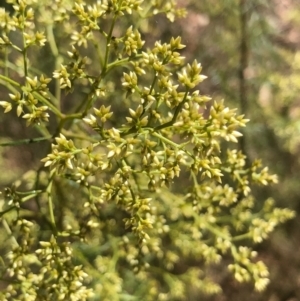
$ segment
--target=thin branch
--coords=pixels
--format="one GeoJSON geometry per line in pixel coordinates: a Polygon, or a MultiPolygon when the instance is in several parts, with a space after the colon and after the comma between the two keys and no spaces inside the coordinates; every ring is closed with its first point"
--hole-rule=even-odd
{"type": "Polygon", "coordinates": [[[43,137],[33,138],[25,139],[14,141],[12,141],[0,143],[0,147],[11,146],[16,146],[24,144],[30,144],[37,143],[43,141],[52,139],[52,136],[46,136],[48,137],[43,137]]]}
{"type": "Polygon", "coordinates": [[[167,122],[156,127],[153,129],[156,131],[172,126],[175,122],[187,99],[188,91],[188,89],[187,89],[183,98],[182,102],[176,107],[173,117],[171,121],[167,122]]]}
{"type": "Polygon", "coordinates": [[[57,235],[57,229],[54,215],[54,211],[52,195],[52,190],[53,180],[55,173],[55,171],[51,171],[51,172],[48,185],[46,190],[48,197],[48,206],[50,217],[50,219],[53,229],[57,235]]]}

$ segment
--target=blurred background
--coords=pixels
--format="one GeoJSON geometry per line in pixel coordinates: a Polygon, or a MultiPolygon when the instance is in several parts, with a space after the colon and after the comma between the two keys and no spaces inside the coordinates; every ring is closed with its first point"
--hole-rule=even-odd
{"type": "MultiPolygon", "coordinates": [[[[168,41],[171,36],[182,36],[182,42],[187,46],[183,53],[189,63],[196,59],[203,65],[203,73],[209,77],[200,87],[201,93],[209,95],[215,100],[224,99],[227,106],[235,107],[250,120],[238,147],[248,155],[250,161],[259,158],[275,173],[279,175],[279,184],[256,192],[257,202],[262,202],[269,196],[273,197],[279,207],[287,207],[300,212],[300,77],[300,0],[183,0],[178,3],[188,10],[187,18],[170,23],[164,16],[158,15],[142,24],[143,38],[150,47],[155,40],[168,41]]],[[[238,285],[224,267],[218,268],[216,278],[221,284],[224,294],[217,296],[190,296],[188,300],[215,301],[300,301],[300,218],[298,214],[295,219],[282,226],[273,233],[268,241],[256,247],[270,271],[271,283],[263,294],[253,293],[253,285],[238,285]]],[[[40,160],[47,152],[46,144],[42,142],[37,144],[0,148],[0,184],[1,188],[22,176],[25,171],[40,165],[40,160]]],[[[8,114],[4,115],[1,109],[0,122],[0,142],[30,137],[35,134],[35,129],[26,127],[25,122],[8,114]]],[[[45,59],[43,69],[54,70],[53,66],[45,59]]],[[[0,91],[1,99],[6,94],[0,91]]]]}
{"type": "MultiPolygon", "coordinates": [[[[257,200],[262,203],[268,195],[274,197],[278,206],[289,207],[300,213],[300,171],[299,167],[300,135],[300,0],[191,0],[181,2],[188,10],[187,18],[166,27],[160,25],[157,31],[163,30],[165,35],[181,35],[186,46],[185,54],[189,61],[196,57],[203,65],[203,73],[209,77],[200,87],[202,93],[211,95],[215,99],[224,99],[227,105],[238,108],[250,121],[244,132],[244,137],[240,142],[240,147],[248,156],[251,161],[260,157],[265,165],[269,166],[270,170],[279,175],[279,184],[257,193],[257,200]]],[[[219,275],[224,294],[220,296],[208,298],[204,297],[200,300],[229,301],[251,300],[260,301],[293,301],[300,300],[300,219],[298,215],[293,221],[289,222],[275,232],[267,242],[257,246],[261,257],[269,267],[271,275],[271,283],[263,294],[254,293],[252,287],[237,285],[227,274],[219,275]]]]}

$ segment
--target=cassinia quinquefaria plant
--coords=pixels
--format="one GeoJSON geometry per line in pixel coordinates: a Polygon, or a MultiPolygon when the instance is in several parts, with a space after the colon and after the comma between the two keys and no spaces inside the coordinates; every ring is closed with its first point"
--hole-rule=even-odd
{"type": "Polygon", "coordinates": [[[220,102],[210,102],[210,98],[200,93],[197,87],[205,78],[197,61],[186,64],[179,51],[184,48],[179,37],[163,42],[158,41],[146,47],[141,34],[151,27],[151,16],[164,13],[171,21],[185,14],[184,10],[176,8],[173,0],[104,0],[100,1],[68,0],[6,0],[13,5],[10,12],[0,9],[1,45],[1,105],[5,112],[21,118],[34,129],[37,136],[1,145],[28,143],[48,143],[48,152],[36,154],[42,162],[35,170],[31,170],[2,192],[0,219],[1,223],[1,284],[0,300],[186,300],[190,291],[211,294],[220,292],[220,287],[206,271],[225,257],[231,260],[228,268],[238,282],[253,282],[257,291],[263,290],[268,282],[268,269],[249,245],[263,241],[276,225],[292,217],[294,213],[286,209],[275,208],[270,198],[261,205],[257,204],[251,191],[252,185],[276,183],[276,176],[272,175],[256,161],[248,166],[245,156],[234,148],[230,148],[240,135],[237,128],[245,126],[246,120],[220,102]],[[229,149],[221,151],[221,141],[228,141],[229,149]]]}

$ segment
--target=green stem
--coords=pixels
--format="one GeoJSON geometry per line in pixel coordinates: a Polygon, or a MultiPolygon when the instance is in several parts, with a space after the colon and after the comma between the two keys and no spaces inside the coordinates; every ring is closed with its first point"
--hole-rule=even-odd
{"type": "MultiPolygon", "coordinates": [[[[32,196],[37,196],[35,195],[39,194],[43,192],[43,190],[34,190],[30,191],[16,191],[17,195],[23,195],[27,196],[31,195],[32,196]]],[[[23,201],[25,199],[22,199],[22,203],[23,201]]]]}
{"type": "Polygon", "coordinates": [[[93,143],[97,143],[99,140],[89,136],[86,136],[72,133],[62,129],[62,134],[66,136],[67,138],[71,138],[87,141],[89,141],[93,143]]]}
{"type": "Polygon", "coordinates": [[[53,32],[53,24],[49,24],[47,27],[47,31],[48,41],[52,54],[56,57],[60,56],[59,55],[59,53],[56,43],[55,38],[53,32]]]}
{"type": "MultiPolygon", "coordinates": [[[[25,21],[23,21],[22,28],[23,47],[23,49],[21,51],[23,58],[24,77],[26,78],[28,75],[28,71],[27,54],[27,48],[25,34],[25,21]]],[[[22,16],[23,20],[26,20],[25,10],[22,11],[22,16]]]]}
{"type": "Polygon", "coordinates": [[[56,116],[62,119],[65,118],[65,115],[61,113],[59,109],[57,109],[55,105],[54,105],[48,100],[40,94],[36,92],[32,92],[33,96],[44,104],[48,106],[56,116]]]}
{"type": "Polygon", "coordinates": [[[113,18],[111,26],[107,37],[105,53],[104,63],[103,68],[101,73],[102,77],[106,74],[108,63],[109,56],[111,43],[112,34],[115,24],[115,23],[117,19],[117,14],[115,14],[113,18]]]}
{"type": "Polygon", "coordinates": [[[69,114],[64,116],[64,120],[75,119],[82,119],[83,115],[82,113],[76,113],[72,114],[69,114]]]}
{"type": "Polygon", "coordinates": [[[1,85],[5,86],[8,90],[14,94],[15,94],[19,91],[10,84],[0,79],[0,81],[1,85]]]}
{"type": "Polygon", "coordinates": [[[2,221],[3,225],[7,232],[10,236],[12,241],[12,244],[15,246],[13,247],[18,247],[19,245],[15,237],[14,237],[12,232],[9,226],[9,225],[5,219],[2,219],[2,221]]]}
{"type": "Polygon", "coordinates": [[[249,239],[251,239],[251,237],[250,233],[247,233],[243,234],[236,236],[231,239],[233,241],[239,241],[249,239]]]}
{"type": "Polygon", "coordinates": [[[31,194],[23,198],[22,197],[22,202],[25,202],[33,198],[34,197],[35,197],[41,192],[38,192],[34,194],[31,194]]]}
{"type": "Polygon", "coordinates": [[[35,143],[46,140],[50,140],[52,137],[53,136],[49,136],[45,137],[41,137],[35,138],[23,139],[21,140],[8,142],[0,143],[0,146],[15,146],[25,144],[30,144],[35,143]]]}
{"type": "MultiPolygon", "coordinates": [[[[183,149],[188,143],[188,142],[186,143],[178,144],[167,138],[156,132],[151,132],[151,135],[158,138],[159,139],[174,147],[176,149],[183,149]]],[[[193,158],[194,158],[192,154],[189,151],[185,150],[184,150],[187,155],[193,158]]]]}
{"type": "Polygon", "coordinates": [[[0,79],[1,79],[7,83],[11,84],[12,85],[20,88],[21,86],[19,83],[13,80],[6,76],[0,74],[0,79]]]}
{"type": "Polygon", "coordinates": [[[17,208],[13,206],[11,207],[10,207],[0,212],[0,218],[3,216],[7,213],[17,208]]]}
{"type": "Polygon", "coordinates": [[[176,149],[180,149],[181,147],[181,146],[174,142],[170,140],[156,132],[150,133],[153,134],[151,135],[165,142],[170,145],[171,145],[176,149]]]}
{"type": "Polygon", "coordinates": [[[56,235],[57,232],[56,223],[55,221],[54,212],[52,196],[52,190],[53,180],[55,172],[54,170],[50,173],[50,177],[48,185],[46,190],[48,197],[48,207],[50,216],[50,220],[52,225],[56,235]]]}
{"type": "Polygon", "coordinates": [[[169,127],[173,125],[177,119],[178,116],[184,105],[187,100],[187,96],[189,91],[187,88],[186,91],[182,101],[176,108],[172,119],[171,121],[167,122],[156,127],[153,129],[156,131],[169,127]]]}
{"type": "Polygon", "coordinates": [[[117,66],[127,63],[131,60],[130,59],[129,57],[119,60],[117,60],[109,64],[107,64],[107,72],[114,67],[117,66]]]}
{"type": "MultiPolygon", "coordinates": [[[[23,62],[24,69],[24,73],[25,79],[28,75],[28,71],[27,62],[27,49],[26,47],[22,50],[23,62]]],[[[23,35],[23,40],[25,44],[25,39],[23,35]]]]}
{"type": "Polygon", "coordinates": [[[106,73],[106,74],[115,67],[118,66],[125,64],[134,59],[137,59],[142,57],[142,54],[138,54],[133,57],[129,57],[119,60],[117,60],[109,64],[107,64],[106,73]]]}
{"type": "Polygon", "coordinates": [[[96,80],[92,86],[90,93],[87,96],[86,100],[82,102],[78,108],[77,108],[76,112],[80,111],[82,107],[83,107],[85,103],[87,103],[84,112],[82,113],[82,117],[86,116],[88,111],[91,107],[94,101],[95,95],[95,91],[98,87],[101,81],[101,74],[96,80]]]}
{"type": "MultiPolygon", "coordinates": [[[[19,67],[18,67],[10,62],[9,62],[7,57],[7,60],[8,61],[0,61],[0,66],[2,66],[4,68],[10,69],[18,73],[20,73],[21,70],[23,70],[19,67]]],[[[7,77],[9,77],[8,74],[9,73],[7,69],[7,74],[5,73],[3,74],[7,77]]]]}
{"type": "Polygon", "coordinates": [[[98,87],[101,81],[105,76],[107,73],[108,62],[110,50],[112,34],[115,24],[117,17],[116,13],[113,18],[111,26],[108,34],[106,39],[107,39],[106,43],[105,56],[102,70],[100,74],[92,86],[92,90],[91,91],[88,95],[87,97],[87,101],[85,101],[79,107],[76,111],[77,112],[81,109],[83,105],[87,102],[85,109],[82,115],[85,116],[92,105],[94,101],[95,95],[95,91],[98,87]]]}
{"type": "Polygon", "coordinates": [[[94,40],[93,39],[93,44],[96,50],[96,54],[97,53],[101,68],[103,68],[103,60],[101,51],[99,45],[98,41],[94,40]]]}
{"type": "MultiPolygon", "coordinates": [[[[55,58],[55,69],[58,70],[62,61],[62,57],[59,55],[59,51],[57,46],[53,32],[53,24],[49,24],[47,27],[47,33],[49,45],[52,53],[55,58]]],[[[55,81],[55,98],[57,102],[57,107],[61,108],[60,107],[61,96],[60,81],[61,80],[57,79],[55,81]]]]}
{"type": "Polygon", "coordinates": [[[47,127],[43,124],[37,125],[39,124],[34,124],[34,128],[44,137],[51,137],[49,136],[53,137],[53,136],[49,131],[47,127]]]}
{"type": "MultiPolygon", "coordinates": [[[[150,102],[145,101],[143,105],[143,111],[141,115],[140,114],[140,118],[143,117],[144,114],[149,110],[152,105],[154,101],[150,101],[150,102]]],[[[158,77],[157,76],[155,72],[155,74],[149,91],[149,95],[151,95],[155,85],[158,77]]],[[[153,115],[151,114],[149,121],[148,125],[149,124],[151,124],[152,119],[153,115]]]]}
{"type": "Polygon", "coordinates": [[[205,223],[205,225],[206,229],[207,229],[212,233],[216,235],[218,237],[220,237],[224,239],[224,240],[228,240],[230,241],[231,239],[232,238],[225,235],[218,229],[214,227],[208,223],[205,223]]]}

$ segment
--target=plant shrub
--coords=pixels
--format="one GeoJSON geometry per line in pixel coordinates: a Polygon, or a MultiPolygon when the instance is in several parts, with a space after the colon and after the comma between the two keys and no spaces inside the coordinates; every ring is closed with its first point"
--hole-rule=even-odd
{"type": "Polygon", "coordinates": [[[209,267],[230,260],[228,268],[238,282],[253,282],[256,290],[262,291],[269,281],[267,269],[251,246],[266,239],[276,225],[293,217],[293,211],[275,208],[273,200],[268,198],[260,208],[251,192],[252,185],[268,185],[278,181],[259,161],[248,164],[245,156],[234,146],[240,134],[238,130],[248,121],[234,109],[230,109],[222,102],[212,102],[209,97],[200,93],[197,86],[206,78],[201,72],[201,64],[196,61],[187,64],[180,51],[185,47],[178,37],[146,47],[141,28],[147,28],[148,19],[158,14],[165,14],[170,21],[185,15],[184,10],[176,8],[174,1],[113,0],[93,1],[58,1],[11,0],[12,13],[0,8],[1,37],[0,42],[2,55],[0,82],[5,91],[0,102],[3,112],[15,115],[34,130],[32,136],[20,140],[3,142],[1,146],[16,147],[21,144],[47,144],[46,153],[37,150],[36,154],[41,162],[4,190],[0,214],[3,238],[1,272],[2,300],[186,300],[189,292],[214,294],[222,291],[215,278],[209,276],[209,267]]]}

